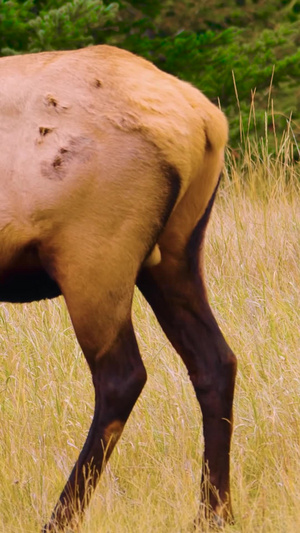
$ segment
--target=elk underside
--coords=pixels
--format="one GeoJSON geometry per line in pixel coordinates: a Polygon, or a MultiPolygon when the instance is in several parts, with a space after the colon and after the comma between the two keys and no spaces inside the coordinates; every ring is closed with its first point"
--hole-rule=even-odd
{"type": "Polygon", "coordinates": [[[36,247],[32,246],[24,249],[17,254],[9,266],[0,277],[0,301],[4,301],[14,303],[22,303],[36,301],[48,298],[50,299],[59,296],[61,292],[57,284],[48,274],[44,269],[41,263],[36,247]]]}

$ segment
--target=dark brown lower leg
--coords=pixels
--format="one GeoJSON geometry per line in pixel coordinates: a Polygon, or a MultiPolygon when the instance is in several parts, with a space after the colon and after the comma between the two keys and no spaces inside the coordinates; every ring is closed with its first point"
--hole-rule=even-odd
{"type": "Polygon", "coordinates": [[[165,333],[185,363],[203,413],[203,425],[205,446],[201,488],[202,507],[206,518],[217,520],[229,520],[232,515],[230,499],[229,472],[229,458],[232,427],[232,407],[236,366],[236,359],[226,342],[214,318],[207,301],[205,289],[200,274],[195,275],[188,269],[170,262],[168,266],[163,264],[151,270],[144,270],[140,275],[138,285],[153,309],[165,333]]]}
{"type": "Polygon", "coordinates": [[[110,350],[98,359],[96,354],[91,364],[91,353],[89,358],[95,392],[95,409],[93,421],[86,441],[75,466],[54,510],[49,524],[45,526],[44,532],[53,531],[63,531],[72,524],[76,516],[81,516],[88,503],[101,474],[104,465],[110,456],[128,417],[146,381],[146,372],[140,356],[131,321],[121,331],[110,350]]]}

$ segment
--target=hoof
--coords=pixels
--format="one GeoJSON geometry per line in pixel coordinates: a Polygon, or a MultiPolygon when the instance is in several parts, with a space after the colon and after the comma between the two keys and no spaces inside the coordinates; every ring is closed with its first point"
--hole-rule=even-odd
{"type": "Polygon", "coordinates": [[[42,528],[41,533],[75,533],[75,530],[70,528],[66,528],[62,529],[51,525],[52,524],[47,524],[42,528]]]}
{"type": "Polygon", "coordinates": [[[59,526],[59,524],[52,521],[50,521],[50,522],[44,525],[41,531],[41,533],[76,533],[77,530],[78,532],[78,527],[76,528],[75,529],[69,526],[59,526]]]}
{"type": "Polygon", "coordinates": [[[222,507],[216,510],[210,509],[204,504],[200,504],[199,512],[194,522],[194,530],[202,531],[220,531],[224,529],[227,524],[233,524],[234,520],[232,514],[222,507]]]}

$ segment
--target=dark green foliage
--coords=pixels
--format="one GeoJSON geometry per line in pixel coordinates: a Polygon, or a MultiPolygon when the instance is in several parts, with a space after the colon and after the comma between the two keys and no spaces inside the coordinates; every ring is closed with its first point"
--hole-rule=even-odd
{"type": "MultiPolygon", "coordinates": [[[[114,19],[118,8],[116,4],[112,4],[105,6],[97,0],[75,0],[63,4],[48,11],[43,10],[38,17],[29,22],[29,27],[31,32],[30,47],[30,51],[42,50],[65,49],[73,49],[89,45],[94,43],[94,39],[93,35],[98,32],[100,34],[102,29],[107,22],[114,19]]],[[[62,2],[55,2],[59,4],[62,2]]]]}
{"type": "Polygon", "coordinates": [[[240,140],[242,123],[244,132],[257,137],[264,136],[266,130],[270,130],[270,136],[274,128],[280,133],[292,116],[292,130],[297,139],[300,133],[300,0],[167,0],[163,2],[159,0],[118,0],[114,2],[97,0],[48,1],[38,0],[0,0],[0,55],[58,49],[78,48],[92,44],[106,43],[124,47],[149,59],[162,69],[196,85],[210,98],[221,105],[229,118],[232,144],[237,145],[240,140]],[[233,85],[233,72],[237,90],[233,85]]]}
{"type": "Polygon", "coordinates": [[[28,0],[24,2],[19,2],[15,0],[8,1],[6,0],[0,0],[0,51],[1,55],[6,55],[11,50],[12,52],[26,50],[28,49],[28,21],[31,17],[31,11],[33,8],[34,4],[33,0],[28,0]]]}
{"type": "Polygon", "coordinates": [[[98,41],[101,41],[101,33],[108,22],[116,19],[118,8],[116,3],[105,4],[100,0],[74,0],[67,2],[61,1],[46,1],[46,2],[30,0],[23,2],[15,0],[0,0],[0,55],[6,55],[27,52],[35,52],[44,50],[71,49],[86,46],[95,42],[94,36],[96,33],[98,41]]]}

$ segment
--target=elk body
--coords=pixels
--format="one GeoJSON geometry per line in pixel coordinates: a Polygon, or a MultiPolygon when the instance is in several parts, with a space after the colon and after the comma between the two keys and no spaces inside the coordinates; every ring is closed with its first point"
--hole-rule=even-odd
{"type": "Polygon", "coordinates": [[[223,164],[224,147],[227,140],[227,124],[222,112],[195,88],[159,70],[150,63],[125,51],[107,46],[98,46],[76,51],[54,52],[2,58],[0,64],[0,301],[21,303],[64,295],[76,335],[91,371],[95,392],[95,412],[87,439],[50,519],[43,531],[62,531],[74,524],[76,516],[81,516],[103,468],[146,381],[146,372],[140,355],[131,320],[131,310],[134,286],[138,286],[152,307],[165,333],[185,363],[202,410],[205,446],[201,488],[201,506],[205,516],[220,523],[231,518],[229,479],[229,457],[232,426],[232,405],[236,364],[236,359],[224,339],[209,307],[203,276],[203,240],[223,164]]]}

